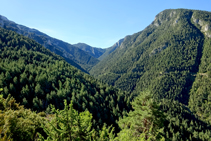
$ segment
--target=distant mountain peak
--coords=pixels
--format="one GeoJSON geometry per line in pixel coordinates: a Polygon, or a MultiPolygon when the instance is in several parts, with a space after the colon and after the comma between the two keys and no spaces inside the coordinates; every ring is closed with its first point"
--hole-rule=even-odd
{"type": "Polygon", "coordinates": [[[99,48],[90,46],[90,45],[83,43],[79,43],[75,44],[72,44],[76,47],[77,47],[82,50],[86,52],[90,55],[96,58],[98,58],[103,54],[105,54],[103,53],[107,50],[105,49],[99,48]]]}
{"type": "Polygon", "coordinates": [[[153,22],[152,21],[152,25],[156,26],[156,27],[160,26],[163,22],[168,21],[173,17],[175,17],[173,16],[177,14],[175,13],[177,13],[175,9],[169,9],[165,10],[156,15],[153,22]]]}

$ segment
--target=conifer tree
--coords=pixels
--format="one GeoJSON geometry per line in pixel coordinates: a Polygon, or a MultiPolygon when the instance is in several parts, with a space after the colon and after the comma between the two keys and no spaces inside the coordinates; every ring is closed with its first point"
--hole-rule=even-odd
{"type": "Polygon", "coordinates": [[[152,96],[148,90],[147,92],[143,93],[142,93],[132,102],[132,106],[134,110],[134,111],[129,112],[127,117],[125,117],[119,121],[119,125],[122,130],[120,132],[117,139],[122,139],[126,137],[126,135],[128,139],[132,139],[137,140],[141,138],[143,138],[143,133],[146,140],[150,138],[151,140],[155,140],[160,138],[161,134],[159,132],[163,126],[165,116],[161,110],[159,110],[159,104],[156,103],[152,98],[152,96]]]}
{"type": "Polygon", "coordinates": [[[65,100],[64,104],[65,106],[63,110],[56,110],[55,107],[51,106],[51,109],[52,113],[55,113],[55,117],[53,117],[51,121],[47,123],[44,127],[44,130],[48,136],[46,140],[41,134],[39,134],[40,138],[40,140],[53,141],[51,140],[57,141],[61,141],[84,140],[91,140],[91,138],[94,138],[96,134],[95,130],[93,130],[91,129],[92,125],[91,119],[92,121],[92,115],[87,111],[86,111],[79,113],[74,109],[73,110],[73,105],[71,101],[71,104],[67,105],[67,101],[65,100]]]}

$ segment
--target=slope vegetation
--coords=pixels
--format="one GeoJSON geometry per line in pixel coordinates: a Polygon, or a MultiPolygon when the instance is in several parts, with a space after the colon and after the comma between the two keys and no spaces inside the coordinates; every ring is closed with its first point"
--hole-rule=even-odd
{"type": "Polygon", "coordinates": [[[4,17],[0,15],[0,27],[2,27],[8,30],[11,30],[30,38],[33,39],[42,45],[47,48],[51,51],[59,55],[64,58],[67,62],[79,69],[85,72],[86,72],[96,64],[100,61],[97,58],[93,57],[86,52],[72,45],[57,39],[51,37],[35,29],[32,29],[22,25],[16,24],[15,22],[11,21],[4,17]]]}
{"type": "Polygon", "coordinates": [[[90,72],[94,76],[102,80],[123,90],[129,91],[133,97],[138,95],[140,91],[147,89],[151,90],[154,98],[159,99],[164,99],[175,100],[189,107],[191,112],[192,112],[201,120],[207,123],[211,123],[211,118],[210,114],[211,108],[211,96],[210,94],[211,90],[210,86],[211,80],[211,68],[210,60],[211,52],[210,48],[211,42],[211,13],[204,11],[180,9],[174,10],[165,10],[157,15],[152,23],[148,27],[141,31],[125,38],[121,46],[95,66],[90,72]]]}
{"type": "Polygon", "coordinates": [[[0,137],[7,138],[11,134],[15,140],[35,139],[36,132],[43,132],[43,124],[46,124],[44,137],[52,140],[56,138],[69,138],[72,134],[74,139],[80,139],[85,137],[96,136],[97,133],[91,132],[91,124],[97,130],[101,138],[96,140],[164,140],[202,140],[210,140],[211,135],[210,118],[210,57],[211,53],[210,46],[211,42],[210,37],[210,19],[211,15],[209,12],[179,9],[177,10],[166,10],[158,14],[152,24],[142,31],[130,36],[126,36],[121,44],[95,67],[91,71],[93,75],[105,81],[131,93],[130,95],[113,87],[100,82],[76,69],[69,64],[65,62],[63,58],[51,52],[34,41],[11,31],[0,28],[0,92],[4,98],[0,94],[0,137]],[[111,128],[102,127],[105,122],[108,125],[114,124],[116,138],[109,133],[111,128]],[[17,106],[14,99],[9,97],[9,93],[21,104],[27,109],[17,106]],[[67,111],[68,107],[62,103],[66,98],[68,105],[72,100],[73,104],[69,106],[69,112],[67,111]],[[58,109],[65,109],[63,110],[51,110],[49,104],[53,104],[58,109]],[[42,113],[38,114],[32,112],[28,109],[35,111],[44,111],[48,114],[42,113]],[[56,115],[48,115],[53,112],[56,115]],[[131,102],[135,96],[135,100],[131,102]],[[78,111],[73,110],[74,107],[78,111]],[[30,122],[34,119],[35,122],[30,122]]]}
{"type": "Polygon", "coordinates": [[[194,23],[193,18],[193,14],[200,11],[196,11],[181,9],[175,10],[166,10],[158,14],[150,25],[142,31],[126,37],[123,42],[122,45],[104,59],[94,67],[92,69],[90,73],[96,77],[123,90],[129,91],[135,95],[147,88],[148,89],[152,90],[155,97],[160,99],[165,98],[177,100],[187,105],[189,98],[189,91],[195,78],[195,75],[198,71],[201,57],[206,36],[194,23]]]}
{"type": "Polygon", "coordinates": [[[65,108],[63,102],[66,98],[68,103],[72,100],[73,102],[73,106],[79,111],[89,110],[93,114],[95,127],[101,127],[104,123],[116,125],[115,121],[121,116],[123,111],[127,112],[129,102],[126,94],[112,87],[102,83],[76,69],[67,63],[59,56],[51,52],[33,40],[20,35],[12,31],[10,31],[0,28],[0,88],[3,88],[3,96],[6,97],[10,94],[20,103],[26,107],[36,111],[43,111],[50,112],[50,104],[52,104],[59,109],[65,108]]]}
{"type": "Polygon", "coordinates": [[[211,13],[209,12],[205,12],[199,11],[194,13],[192,17],[194,25],[203,33],[205,37],[203,47],[201,62],[199,66],[199,70],[197,74],[196,73],[196,78],[191,89],[190,94],[189,106],[192,111],[196,114],[203,120],[207,122],[211,123],[211,86],[210,88],[211,80],[211,61],[210,63],[211,57],[211,47],[210,49],[211,43],[211,38],[210,40],[211,34],[210,30],[211,24],[211,13]]]}

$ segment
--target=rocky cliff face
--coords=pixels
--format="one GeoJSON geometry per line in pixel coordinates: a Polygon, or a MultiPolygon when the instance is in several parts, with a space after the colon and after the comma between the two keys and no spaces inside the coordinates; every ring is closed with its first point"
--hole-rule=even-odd
{"type": "MultiPolygon", "coordinates": [[[[152,21],[152,25],[156,26],[156,27],[160,26],[163,22],[168,21],[171,19],[172,19],[172,16],[173,18],[176,14],[176,11],[170,11],[170,12],[166,14],[163,12],[162,12],[155,16],[155,18],[153,22],[152,21]]],[[[177,19],[176,22],[178,21],[177,19]]]]}
{"type": "Polygon", "coordinates": [[[205,21],[201,19],[193,17],[195,16],[193,15],[192,14],[192,19],[194,23],[200,26],[201,33],[202,31],[205,35],[206,36],[209,38],[211,38],[211,27],[210,23],[208,23],[205,21]]]}
{"type": "Polygon", "coordinates": [[[166,12],[169,10],[166,10],[164,14],[164,12],[162,12],[157,15],[156,16],[154,20],[151,25],[152,27],[152,25],[157,27],[161,25],[163,23],[167,21],[173,21],[172,24],[173,25],[177,24],[180,21],[184,18],[189,19],[200,28],[201,32],[203,32],[204,33],[206,37],[211,38],[211,26],[209,21],[206,21],[199,17],[198,17],[196,13],[192,12],[191,11],[188,15],[182,16],[177,14],[177,12],[173,10],[173,12],[171,9],[171,12],[166,12]]]}

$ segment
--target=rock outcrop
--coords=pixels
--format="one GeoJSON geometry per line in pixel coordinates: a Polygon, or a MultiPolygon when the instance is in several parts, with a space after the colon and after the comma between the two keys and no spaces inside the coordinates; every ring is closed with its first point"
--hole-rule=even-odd
{"type": "Polygon", "coordinates": [[[210,28],[211,30],[211,25],[200,19],[194,17],[194,14],[192,17],[193,22],[198,25],[200,26],[201,33],[202,31],[204,33],[206,37],[211,38],[211,32],[210,28]]]}

